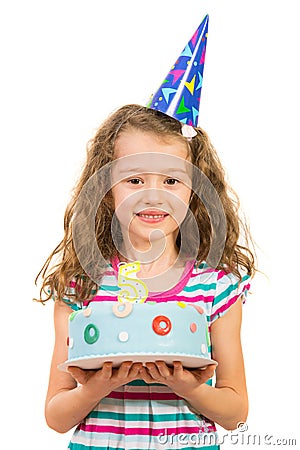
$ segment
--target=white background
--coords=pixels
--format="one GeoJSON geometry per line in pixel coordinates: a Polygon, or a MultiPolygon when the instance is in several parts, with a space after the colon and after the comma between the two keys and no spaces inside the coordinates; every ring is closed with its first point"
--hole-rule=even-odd
{"type": "MultiPolygon", "coordinates": [[[[257,275],[248,301],[244,309],[243,338],[250,402],[247,436],[268,434],[280,439],[297,437],[299,396],[299,386],[296,365],[299,354],[298,316],[299,312],[299,238],[297,216],[299,205],[299,81],[300,77],[299,50],[299,15],[296,1],[259,0],[163,1],[112,0],[108,2],[91,0],[8,1],[0,6],[1,72],[1,250],[1,327],[1,416],[1,444],[6,441],[6,448],[17,449],[23,445],[33,450],[66,449],[70,435],[59,435],[45,426],[43,408],[53,341],[52,303],[42,306],[30,300],[35,296],[34,279],[44,261],[63,236],[63,213],[85,157],[85,145],[103,119],[112,111],[126,103],[145,103],[151,93],[155,91],[206,13],[210,14],[209,36],[201,106],[200,125],[207,130],[225,166],[229,180],[240,196],[243,209],[250,222],[253,235],[258,245],[259,267],[265,273],[257,275]]],[[[223,449],[243,448],[242,441],[235,445],[228,440],[223,449]]],[[[268,444],[252,448],[271,448],[268,444]]]]}

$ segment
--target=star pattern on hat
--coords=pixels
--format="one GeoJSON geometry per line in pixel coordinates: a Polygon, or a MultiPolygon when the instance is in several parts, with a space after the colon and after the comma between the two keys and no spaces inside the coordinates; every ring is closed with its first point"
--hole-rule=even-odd
{"type": "Polygon", "coordinates": [[[206,15],[175,63],[154,95],[152,95],[147,105],[149,108],[163,112],[185,124],[197,127],[198,123],[199,110],[201,95],[206,48],[208,32],[208,15],[206,15]]]}

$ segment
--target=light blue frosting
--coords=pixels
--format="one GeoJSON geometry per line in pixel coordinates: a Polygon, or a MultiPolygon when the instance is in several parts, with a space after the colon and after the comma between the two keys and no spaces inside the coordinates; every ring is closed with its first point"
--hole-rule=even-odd
{"type": "MultiPolygon", "coordinates": [[[[209,358],[207,336],[207,325],[205,313],[200,313],[192,304],[180,304],[176,302],[148,303],[137,303],[131,304],[133,310],[125,317],[117,317],[113,309],[114,305],[122,312],[122,303],[104,301],[102,302],[93,302],[86,308],[72,313],[69,322],[69,342],[68,357],[69,361],[84,358],[107,355],[124,354],[169,354],[197,356],[204,358],[209,358]],[[157,334],[153,329],[153,321],[159,316],[164,316],[170,321],[171,327],[170,331],[164,335],[157,334]]],[[[164,331],[169,321],[156,319],[157,325],[164,331]]]]}

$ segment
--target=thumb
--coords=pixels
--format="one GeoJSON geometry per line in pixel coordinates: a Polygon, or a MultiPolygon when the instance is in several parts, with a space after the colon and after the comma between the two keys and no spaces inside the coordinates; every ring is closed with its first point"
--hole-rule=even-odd
{"type": "Polygon", "coordinates": [[[70,374],[78,383],[83,384],[86,382],[86,372],[78,367],[73,366],[69,366],[67,370],[70,374]]]}
{"type": "Polygon", "coordinates": [[[205,376],[209,377],[207,378],[212,378],[214,374],[215,370],[217,366],[212,364],[211,364],[201,369],[205,371],[205,376]]]}

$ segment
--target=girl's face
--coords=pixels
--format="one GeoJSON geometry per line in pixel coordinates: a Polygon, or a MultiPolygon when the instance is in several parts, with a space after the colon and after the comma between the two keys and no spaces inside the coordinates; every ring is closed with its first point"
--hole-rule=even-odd
{"type": "Polygon", "coordinates": [[[115,158],[112,171],[112,192],[114,200],[115,213],[120,223],[124,241],[127,235],[131,244],[137,249],[142,250],[149,247],[149,243],[164,237],[166,246],[169,242],[175,244],[179,226],[186,216],[191,194],[191,173],[187,145],[180,140],[173,137],[169,137],[163,140],[155,134],[134,129],[121,132],[116,141],[115,148],[115,158]]]}

